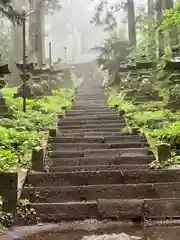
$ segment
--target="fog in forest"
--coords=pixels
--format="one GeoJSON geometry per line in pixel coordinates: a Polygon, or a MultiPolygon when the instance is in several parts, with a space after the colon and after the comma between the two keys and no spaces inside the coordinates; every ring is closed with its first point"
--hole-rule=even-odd
{"type": "MultiPolygon", "coordinates": [[[[47,46],[49,41],[51,41],[53,46],[52,53],[53,59],[60,57],[74,63],[75,62],[80,62],[92,60],[96,57],[95,53],[90,50],[95,45],[99,44],[106,37],[107,33],[102,30],[105,29],[101,26],[96,26],[90,23],[94,12],[94,5],[91,1],[87,0],[66,0],[61,1],[62,9],[52,15],[46,16],[46,41],[45,45],[47,46]]],[[[46,54],[48,54],[48,50],[46,47],[46,54]]]]}

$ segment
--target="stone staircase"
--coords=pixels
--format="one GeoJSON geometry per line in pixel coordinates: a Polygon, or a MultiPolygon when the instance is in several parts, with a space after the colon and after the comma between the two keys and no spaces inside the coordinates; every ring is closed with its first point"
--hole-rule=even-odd
{"type": "Polygon", "coordinates": [[[34,172],[28,174],[26,184],[22,193],[22,198],[29,198],[31,202],[42,222],[53,222],[79,220],[89,219],[90,218],[102,220],[107,219],[139,221],[143,221],[146,219],[154,219],[177,218],[180,216],[180,171],[176,170],[152,170],[148,169],[148,164],[155,159],[154,155],[149,151],[147,143],[143,136],[127,133],[121,131],[125,126],[125,121],[123,116],[119,116],[108,110],[104,97],[103,91],[99,79],[86,79],[78,92],[72,107],[65,118],[59,120],[57,136],[51,139],[51,149],[48,160],[51,165],[50,172],[34,172]]]}

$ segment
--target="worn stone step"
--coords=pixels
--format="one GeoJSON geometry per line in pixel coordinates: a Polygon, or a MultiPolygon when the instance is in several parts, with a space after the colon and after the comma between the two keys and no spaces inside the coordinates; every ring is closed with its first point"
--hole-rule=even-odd
{"type": "MultiPolygon", "coordinates": [[[[108,115],[97,115],[91,114],[93,115],[89,115],[75,116],[77,115],[73,116],[65,116],[65,120],[66,119],[69,121],[78,121],[89,120],[87,121],[94,120],[117,120],[121,121],[121,120],[123,121],[124,119],[119,117],[118,115],[112,114],[110,116],[108,115]]],[[[58,116],[61,118],[61,115],[58,116]]]]}
{"type": "Polygon", "coordinates": [[[71,172],[49,172],[29,173],[27,177],[26,183],[35,186],[80,186],[85,185],[120,184],[129,184],[152,183],[167,183],[180,182],[180,170],[162,170],[140,169],[124,169],[122,170],[117,170],[95,171],[71,172]]]}
{"type": "Polygon", "coordinates": [[[131,157],[133,156],[127,157],[113,157],[115,158],[109,157],[90,157],[72,158],[59,158],[47,159],[47,163],[48,162],[52,163],[52,166],[79,166],[84,165],[82,166],[89,165],[112,165],[133,164],[148,164],[155,160],[155,156],[153,155],[149,155],[145,156],[137,156],[131,157]]]}
{"type": "Polygon", "coordinates": [[[84,101],[84,104],[80,104],[74,103],[73,104],[71,109],[74,110],[92,110],[90,109],[96,110],[100,110],[109,111],[111,110],[107,107],[108,106],[104,104],[104,105],[100,103],[98,105],[98,102],[94,102],[95,101],[91,102],[87,102],[86,105],[84,101]]]}
{"type": "Polygon", "coordinates": [[[0,118],[11,118],[12,117],[12,113],[8,112],[0,112],[0,118]]]}
{"type": "Polygon", "coordinates": [[[152,183],[130,184],[118,184],[98,185],[68,186],[64,186],[58,187],[60,186],[38,187],[40,186],[34,187],[25,187],[23,190],[22,198],[26,198],[30,200],[30,202],[37,202],[35,203],[45,202],[50,203],[76,201],[91,201],[99,199],[119,199],[120,202],[122,198],[123,199],[143,199],[166,198],[180,198],[180,182],[174,183],[152,183]]]}
{"type": "Polygon", "coordinates": [[[93,96],[89,96],[81,97],[81,96],[77,94],[74,99],[75,99],[76,102],[81,103],[83,104],[84,100],[85,102],[88,101],[96,101],[104,103],[106,102],[106,100],[104,96],[100,94],[101,95],[94,97],[96,96],[91,97],[93,96]]]}
{"type": "Polygon", "coordinates": [[[9,109],[7,105],[0,105],[0,112],[2,113],[3,112],[4,113],[9,112],[9,109]]]}
{"type": "MultiPolygon", "coordinates": [[[[104,132],[106,131],[98,132],[88,132],[84,131],[86,132],[76,133],[78,132],[73,132],[73,137],[83,137],[87,138],[92,137],[99,137],[103,138],[112,137],[119,137],[128,136],[132,136],[132,133],[128,132],[104,132]]],[[[66,133],[60,132],[58,129],[57,132],[57,137],[72,137],[72,133],[66,133]]]]}
{"type": "Polygon", "coordinates": [[[112,219],[116,220],[120,219],[131,220],[136,220],[138,219],[142,221],[150,219],[159,220],[174,219],[180,218],[180,200],[179,198],[173,199],[175,198],[162,198],[158,199],[144,199],[140,200],[136,199],[125,199],[120,201],[117,199],[111,200],[105,199],[101,199],[97,201],[98,207],[99,212],[100,212],[103,219],[112,219]]]}
{"type": "Polygon", "coordinates": [[[98,102],[104,105],[105,105],[106,101],[105,98],[99,97],[101,96],[97,97],[89,97],[83,98],[79,96],[77,96],[74,101],[79,104],[83,104],[82,105],[87,102],[91,102],[91,104],[94,100],[94,102],[98,102]]]}
{"type": "Polygon", "coordinates": [[[82,112],[80,113],[89,112],[94,112],[111,113],[113,112],[109,111],[111,110],[105,107],[97,108],[95,103],[93,106],[89,105],[89,107],[80,108],[76,109],[71,108],[71,109],[68,111],[73,113],[82,112]]]}
{"type": "Polygon", "coordinates": [[[121,119],[121,120],[117,118],[117,119],[108,120],[106,119],[100,119],[102,120],[95,119],[79,120],[81,119],[77,120],[66,118],[62,118],[64,119],[60,119],[58,123],[62,126],[66,125],[70,126],[68,125],[78,125],[82,126],[86,124],[107,124],[105,125],[110,124],[123,124],[121,123],[125,124],[125,120],[123,119],[121,119]]]}
{"type": "Polygon", "coordinates": [[[81,132],[77,132],[73,131],[69,132],[63,132],[58,130],[57,133],[57,137],[85,137],[112,137],[116,136],[114,137],[125,136],[131,136],[132,134],[128,132],[114,132],[110,131],[109,133],[109,131],[107,132],[103,131],[99,132],[86,132],[88,131],[81,132]]]}
{"type": "Polygon", "coordinates": [[[87,117],[92,115],[93,117],[93,115],[96,116],[96,115],[99,116],[106,117],[110,117],[117,116],[113,113],[111,112],[107,112],[91,111],[77,111],[79,112],[75,111],[73,112],[71,111],[67,111],[66,116],[78,116],[76,115],[80,116],[84,116],[83,117],[87,116],[87,117]]]}
{"type": "Polygon", "coordinates": [[[137,148],[130,148],[112,149],[99,149],[73,150],[65,151],[67,150],[58,150],[50,151],[48,155],[53,158],[66,157],[74,157],[99,156],[108,156],[112,157],[119,156],[141,156],[148,155],[149,153],[149,149],[146,147],[139,148],[141,147],[137,148]]]}
{"type": "Polygon", "coordinates": [[[113,143],[130,142],[134,141],[133,142],[137,141],[142,142],[146,141],[144,137],[139,135],[128,135],[124,136],[112,136],[100,137],[96,136],[84,137],[53,137],[49,139],[49,143],[113,143]]]}
{"type": "Polygon", "coordinates": [[[90,165],[72,166],[68,166],[60,167],[60,165],[56,166],[52,165],[49,169],[50,172],[71,172],[94,171],[98,171],[115,170],[133,169],[147,169],[149,168],[149,164],[140,164],[142,165],[136,164],[124,164],[122,165],[90,165]]]}
{"type": "Polygon", "coordinates": [[[81,100],[79,101],[86,100],[84,101],[88,100],[92,100],[90,101],[95,100],[104,100],[105,99],[103,95],[103,94],[98,93],[98,95],[96,94],[92,95],[88,95],[87,93],[87,95],[83,94],[77,94],[75,98],[77,100],[81,100]]]}
{"type": "Polygon", "coordinates": [[[150,199],[146,200],[130,199],[125,199],[120,201],[115,199],[103,200],[105,199],[101,199],[97,201],[79,202],[55,203],[39,203],[31,204],[30,206],[35,209],[36,212],[42,222],[55,222],[77,220],[91,219],[95,219],[108,220],[108,219],[115,220],[134,220],[134,221],[138,219],[143,221],[144,218],[149,219],[159,219],[163,220],[166,218],[180,218],[180,199],[150,199]],[[145,205],[147,207],[142,207],[145,205]]]}
{"type": "Polygon", "coordinates": [[[75,106],[73,105],[70,111],[73,112],[77,112],[75,111],[80,112],[112,112],[108,109],[110,108],[104,107],[98,107],[94,106],[96,105],[95,103],[93,107],[92,105],[91,107],[90,103],[88,107],[88,105],[86,106],[78,107],[80,106],[75,106]]]}
{"type": "Polygon", "coordinates": [[[116,133],[121,131],[119,130],[122,130],[125,126],[125,124],[120,127],[113,127],[115,128],[111,127],[109,129],[107,125],[107,127],[103,126],[105,127],[93,128],[88,128],[90,129],[86,128],[72,129],[68,128],[70,129],[67,128],[67,129],[60,128],[62,127],[60,125],[58,129],[61,133],[72,133],[70,134],[84,133],[89,132],[94,133],[96,132],[100,134],[103,132],[107,132],[116,133]]]}
{"type": "Polygon", "coordinates": [[[88,108],[87,109],[91,108],[98,109],[109,109],[110,112],[110,110],[107,106],[106,102],[105,101],[95,100],[86,100],[85,102],[85,100],[81,102],[74,99],[73,101],[72,110],[74,107],[74,111],[75,110],[79,108],[80,109],[84,109],[88,108]]]}
{"type": "Polygon", "coordinates": [[[111,129],[109,128],[116,129],[121,128],[125,126],[125,121],[124,123],[118,122],[120,123],[112,123],[106,124],[108,123],[102,123],[104,122],[97,124],[99,123],[93,124],[95,123],[89,123],[79,124],[71,125],[67,125],[61,124],[59,121],[59,127],[64,129],[68,128],[66,129],[87,129],[85,128],[89,129],[87,128],[91,129],[95,129],[99,128],[101,129],[106,128],[111,129]]]}
{"type": "Polygon", "coordinates": [[[124,143],[123,142],[119,143],[52,143],[50,147],[51,150],[70,149],[86,150],[87,149],[111,149],[128,148],[140,148],[149,146],[147,142],[128,142],[124,143]]]}
{"type": "Polygon", "coordinates": [[[93,109],[77,110],[73,110],[71,109],[67,111],[67,115],[84,115],[95,114],[93,115],[97,114],[108,115],[115,114],[113,113],[112,112],[108,110],[109,111],[104,111],[103,109],[99,109],[95,110],[97,109],[93,109]]]}

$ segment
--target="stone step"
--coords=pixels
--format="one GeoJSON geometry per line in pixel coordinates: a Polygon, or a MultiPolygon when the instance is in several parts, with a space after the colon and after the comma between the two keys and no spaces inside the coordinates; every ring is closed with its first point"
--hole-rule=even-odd
{"type": "Polygon", "coordinates": [[[111,157],[120,156],[124,157],[125,156],[144,156],[149,154],[149,149],[146,147],[142,148],[138,147],[140,148],[130,148],[112,149],[97,149],[79,150],[69,150],[68,152],[65,150],[57,150],[51,151],[48,153],[51,158],[62,158],[66,157],[69,158],[78,157],[95,156],[99,157],[102,156],[107,156],[111,157]]]}
{"type": "Polygon", "coordinates": [[[86,106],[78,107],[80,106],[75,106],[73,105],[71,109],[72,112],[78,111],[79,112],[87,112],[85,111],[90,112],[111,112],[109,109],[109,108],[102,106],[104,107],[97,107],[95,103],[93,107],[90,103],[88,107],[88,105],[86,106]]]}
{"type": "Polygon", "coordinates": [[[140,148],[149,146],[147,142],[129,142],[125,143],[121,142],[122,143],[52,143],[50,147],[51,150],[66,149],[66,150],[70,149],[79,150],[96,149],[111,149],[128,148],[140,148]]]}
{"type": "MultiPolygon", "coordinates": [[[[23,189],[22,198],[30,199],[30,202],[41,203],[41,202],[52,203],[62,202],[89,201],[94,201],[98,199],[119,199],[120,202],[122,198],[123,199],[146,199],[169,198],[180,198],[180,181],[175,183],[156,183],[126,184],[116,184],[100,185],[66,186],[52,186],[38,187],[40,186],[34,187],[30,186],[23,189]]],[[[180,215],[180,209],[179,212],[180,215]]]]}
{"type": "Polygon", "coordinates": [[[9,109],[7,105],[0,105],[0,113],[3,113],[1,112],[5,113],[9,111],[9,109]]]}
{"type": "MultiPolygon", "coordinates": [[[[107,102],[105,97],[104,99],[104,96],[95,96],[97,97],[93,96],[94,97],[90,96],[85,96],[87,97],[83,98],[80,96],[76,95],[74,98],[75,101],[79,103],[83,103],[83,101],[87,102],[88,101],[97,101],[102,103],[106,103],[107,102]]],[[[106,106],[107,108],[107,105],[106,106]]]]}
{"type": "Polygon", "coordinates": [[[130,220],[137,221],[135,220],[154,219],[163,220],[168,218],[172,219],[180,218],[180,199],[169,199],[149,199],[145,200],[135,199],[126,199],[119,201],[119,199],[113,199],[105,200],[101,199],[97,201],[79,202],[55,203],[39,203],[31,204],[30,207],[34,208],[37,214],[40,218],[41,222],[55,222],[76,220],[93,219],[109,220],[107,219],[116,220],[130,220]]]}
{"type": "Polygon", "coordinates": [[[84,117],[91,115],[89,116],[96,116],[96,115],[100,117],[100,116],[105,117],[110,117],[117,116],[113,113],[111,112],[107,112],[91,111],[69,111],[71,110],[67,111],[66,116],[76,116],[78,115],[84,117]]]}
{"type": "MultiPolygon", "coordinates": [[[[94,120],[116,120],[123,121],[124,119],[119,117],[118,115],[113,114],[109,116],[110,115],[97,115],[91,114],[93,115],[89,115],[75,116],[77,115],[73,116],[69,116],[65,115],[67,116],[63,119],[67,119],[69,121],[78,121],[89,120],[87,121],[94,120]]],[[[62,115],[58,116],[61,117],[61,116],[62,115]]]]}
{"type": "Polygon", "coordinates": [[[47,162],[52,162],[52,166],[83,166],[88,165],[86,166],[93,165],[112,165],[133,164],[148,164],[155,160],[155,156],[151,155],[147,155],[147,156],[121,157],[113,157],[115,158],[107,157],[90,157],[72,158],[59,158],[47,159],[47,162]]]}
{"type": "Polygon", "coordinates": [[[73,115],[75,114],[80,115],[93,114],[97,114],[110,115],[115,113],[112,113],[112,112],[108,110],[106,111],[103,109],[95,109],[91,108],[93,109],[87,109],[83,110],[85,109],[79,110],[80,109],[76,110],[69,109],[71,110],[67,111],[67,115],[73,114],[73,115]]]}
{"type": "Polygon", "coordinates": [[[99,135],[104,132],[117,133],[125,127],[125,124],[120,127],[116,127],[112,128],[111,126],[109,129],[107,125],[107,127],[103,126],[105,127],[93,128],[88,128],[90,129],[86,128],[72,129],[69,128],[68,130],[68,128],[66,129],[61,128],[61,126],[59,126],[58,131],[62,133],[69,133],[75,135],[73,134],[83,133],[84,133],[84,134],[88,132],[95,133],[95,132],[99,133],[99,135]]]}
{"type": "Polygon", "coordinates": [[[66,118],[60,119],[58,123],[62,126],[66,125],[70,126],[68,125],[78,125],[82,126],[86,124],[106,124],[107,127],[107,124],[123,124],[121,123],[125,124],[125,120],[123,119],[111,119],[113,120],[101,119],[102,120],[94,119],[81,120],[79,119],[80,120],[69,119],[68,117],[66,118]]]}
{"type": "Polygon", "coordinates": [[[95,171],[71,172],[38,172],[28,173],[26,181],[26,185],[37,186],[83,186],[87,185],[120,184],[131,184],[150,183],[154,184],[155,183],[161,183],[159,182],[167,183],[180,182],[180,170],[162,170],[140,169],[125,169],[123,170],[117,170],[95,171]]]}
{"type": "Polygon", "coordinates": [[[90,165],[72,166],[60,167],[60,165],[56,166],[56,167],[52,165],[49,169],[50,172],[71,172],[94,171],[99,171],[116,170],[133,169],[147,169],[149,168],[149,164],[140,164],[142,165],[136,164],[125,164],[123,165],[90,165]]]}
{"type": "Polygon", "coordinates": [[[9,112],[0,112],[0,118],[11,118],[12,116],[13,115],[9,112]]]}
{"type": "Polygon", "coordinates": [[[111,132],[113,131],[107,132],[103,131],[99,132],[86,132],[88,131],[81,132],[77,132],[73,131],[72,133],[72,131],[68,133],[69,132],[64,133],[60,131],[57,131],[57,137],[85,137],[111,137],[128,136],[132,136],[132,134],[128,132],[111,132]]]}
{"type": "Polygon", "coordinates": [[[103,107],[102,104],[98,104],[98,102],[94,102],[94,101],[92,102],[87,102],[85,106],[85,104],[81,104],[73,103],[72,108],[70,109],[75,110],[91,110],[91,109],[95,110],[99,110],[110,111],[110,110],[104,103],[103,107]]]}
{"type": "Polygon", "coordinates": [[[67,125],[61,124],[59,121],[59,128],[64,130],[68,129],[69,130],[73,129],[78,130],[80,129],[82,131],[85,129],[91,130],[104,129],[119,129],[125,127],[125,122],[123,123],[121,123],[103,124],[103,122],[98,124],[88,124],[90,123],[71,125],[67,125]]]}
{"type": "Polygon", "coordinates": [[[112,136],[100,137],[96,136],[84,137],[53,137],[49,139],[49,143],[113,143],[130,142],[136,142],[134,141],[142,142],[146,141],[144,137],[139,135],[126,135],[122,136],[123,135],[119,136],[112,136]]]}
{"type": "Polygon", "coordinates": [[[88,108],[86,109],[92,108],[96,109],[96,108],[100,109],[98,108],[103,109],[109,109],[110,112],[110,110],[107,106],[106,102],[103,100],[104,101],[96,100],[88,100],[80,101],[80,100],[78,101],[75,99],[74,98],[72,108],[77,108],[81,109],[88,108]]]}
{"type": "Polygon", "coordinates": [[[97,89],[92,89],[91,88],[89,85],[86,90],[82,90],[81,92],[76,92],[78,93],[74,96],[77,98],[81,98],[81,100],[88,98],[100,98],[102,101],[104,97],[105,99],[104,92],[98,89],[98,91],[95,90],[97,89]],[[91,89],[91,94],[90,92],[87,91],[89,87],[90,91],[91,89]],[[93,91],[94,93],[93,95],[92,93],[93,91]]]}

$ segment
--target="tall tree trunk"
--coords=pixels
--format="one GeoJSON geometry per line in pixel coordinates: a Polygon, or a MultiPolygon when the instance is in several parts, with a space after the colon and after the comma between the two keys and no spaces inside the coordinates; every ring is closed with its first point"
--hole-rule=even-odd
{"type": "MultiPolygon", "coordinates": [[[[21,84],[21,79],[19,75],[19,72],[15,64],[15,62],[23,61],[22,60],[22,26],[12,26],[12,51],[10,54],[10,69],[12,73],[13,74],[9,77],[10,83],[9,81],[9,86],[17,86],[21,84]]],[[[16,10],[22,11],[22,7],[25,3],[25,1],[23,0],[13,0],[12,3],[13,8],[18,9],[16,10]]]]}
{"type": "Polygon", "coordinates": [[[29,19],[29,48],[30,46],[29,52],[29,56],[32,62],[37,62],[38,66],[41,68],[43,63],[44,49],[43,50],[44,42],[44,33],[43,35],[44,29],[44,23],[45,25],[44,18],[44,11],[41,0],[29,0],[30,11],[35,11],[34,13],[30,14],[29,19]]]}
{"type": "MultiPolygon", "coordinates": [[[[178,37],[177,34],[177,29],[175,28],[171,30],[169,30],[169,38],[170,42],[169,40],[171,46],[178,45],[179,43],[178,37]]],[[[170,9],[174,7],[174,1],[172,0],[165,0],[165,9],[170,9]]]]}
{"type": "MultiPolygon", "coordinates": [[[[165,0],[156,0],[156,18],[157,24],[159,27],[162,22],[163,18],[162,11],[163,13],[163,1],[165,0]]],[[[159,30],[158,33],[158,44],[159,54],[159,58],[163,56],[164,52],[164,45],[165,47],[164,39],[164,35],[162,30],[159,30]]]]}
{"type": "Polygon", "coordinates": [[[134,1],[135,0],[127,0],[128,14],[128,32],[130,45],[133,47],[134,46],[136,46],[136,29],[135,16],[134,1]]]}
{"type": "Polygon", "coordinates": [[[147,0],[148,12],[148,22],[149,20],[148,26],[149,34],[150,42],[148,48],[150,56],[151,55],[156,56],[156,44],[155,37],[154,33],[152,33],[155,19],[154,4],[154,0],[147,0]]]}

